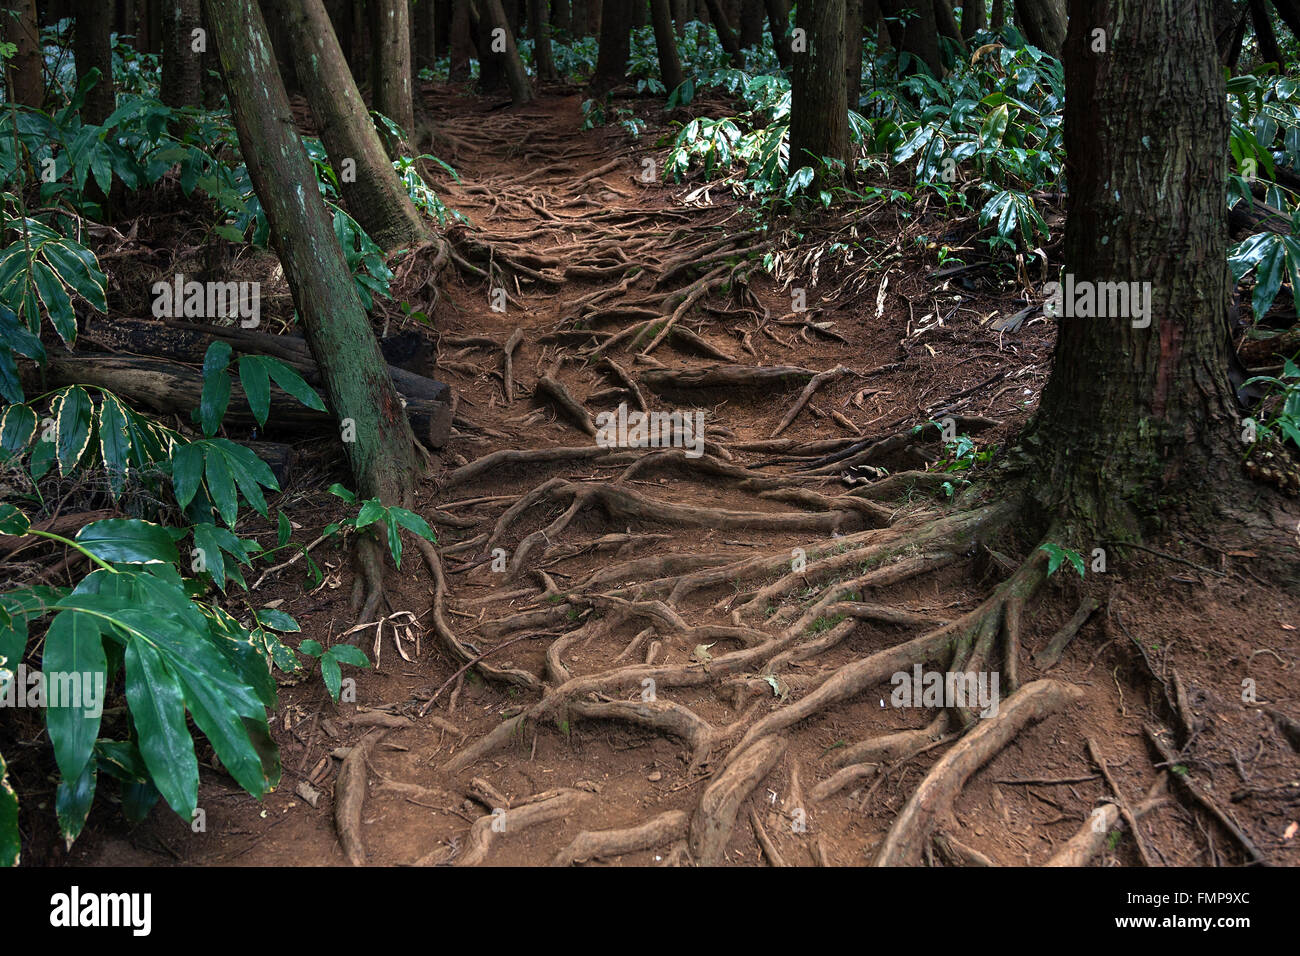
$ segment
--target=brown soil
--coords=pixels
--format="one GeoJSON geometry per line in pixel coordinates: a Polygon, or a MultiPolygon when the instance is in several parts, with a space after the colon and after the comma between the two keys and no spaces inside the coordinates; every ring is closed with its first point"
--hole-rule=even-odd
{"type": "MultiPolygon", "coordinates": [[[[861,621],[820,653],[785,661],[770,684],[757,675],[740,689],[706,673],[691,686],[661,686],[658,699],[686,708],[721,734],[699,767],[681,735],[577,710],[640,699],[639,680],[530,721],[463,771],[449,772],[447,762],[541,699],[546,649],[564,633],[585,629],[559,656],[573,677],[645,662],[648,644],[659,642],[655,663],[698,673],[745,645],[733,637],[696,640],[662,621],[570,596],[612,593],[637,601],[636,584],[681,571],[630,566],[614,581],[584,584],[593,574],[638,558],[784,555],[818,541],[826,554],[862,526],[851,512],[836,530],[692,526],[654,514],[660,503],[775,515],[816,515],[815,506],[761,496],[738,477],[706,473],[666,458],[620,481],[631,457],[505,464],[455,483],[455,469],[497,450],[594,446],[535,386],[548,373],[594,416],[628,396],[589,397],[618,383],[586,356],[594,341],[577,333],[547,341],[554,331],[616,332],[666,308],[651,295],[685,288],[717,265],[724,281],[677,321],[699,339],[667,338],[641,359],[652,336],[618,343],[606,353],[641,383],[651,409],[705,411],[710,440],[732,451],[732,464],[787,478],[806,465],[814,441],[885,438],[946,413],[994,420],[974,435],[981,449],[1006,444],[1028,418],[1051,363],[1051,325],[1041,320],[998,332],[997,320],[1021,310],[1013,289],[982,273],[934,279],[935,243],[959,244],[940,218],[883,204],[863,210],[853,228],[880,241],[876,262],[835,262],[829,243],[844,223],[814,225],[802,242],[772,240],[793,288],[807,284],[810,313],[792,314],[790,291],[740,260],[721,258],[650,288],[674,260],[690,264],[730,235],[740,241],[748,214],[723,187],[640,181],[654,129],[635,146],[617,126],[581,133],[580,95],[550,96],[521,111],[460,94],[425,91],[437,153],[457,167],[462,183],[443,182],[439,193],[474,224],[458,238],[492,240],[501,255],[551,276],[586,266],[558,283],[507,280],[508,311],[492,311],[484,282],[453,280],[438,297],[411,269],[394,298],[429,312],[441,337],[438,374],[458,391],[460,424],[416,510],[454,520],[436,525],[449,591],[442,618],[473,654],[522,636],[487,659],[494,668],[534,674],[535,690],[464,671],[436,630],[430,576],[412,547],[386,581],[391,610],[418,614],[422,632],[405,661],[385,627],[379,667],[356,676],[356,703],[332,704],[317,676],[285,686],[272,725],[285,762],[282,786],[259,805],[208,762],[200,795],[207,831],[197,833],[164,807],[130,830],[111,807],[97,809],[69,859],[83,865],[345,865],[332,811],[339,750],[359,742],[367,710],[408,715],[412,725],[387,732],[370,753],[360,832],[370,863],[458,862],[477,847],[471,828],[503,800],[505,831],[485,855],[490,864],[548,864],[582,832],[635,827],[671,810],[694,816],[704,800],[717,827],[734,818],[715,783],[738,739],[760,719],[797,703],[843,666],[927,632],[928,624],[861,621]],[[825,383],[779,438],[792,440],[784,455],[742,447],[768,439],[799,395],[803,383],[649,392],[642,377],[648,368],[689,369],[727,362],[701,354],[700,341],[742,364],[852,370],[825,383]],[[510,505],[550,478],[576,484],[520,513],[491,544],[511,555],[525,538],[557,520],[578,490],[617,487],[653,502],[648,512],[619,518],[594,501],[536,540],[518,577],[493,571],[486,537],[510,505]],[[512,829],[512,813],[540,795],[565,788],[579,793],[554,818],[512,829]],[[514,401],[504,398],[501,349],[517,328],[524,334],[513,357],[514,401]],[[552,613],[515,631],[483,628],[528,609],[552,613]],[[604,291],[599,315],[582,316],[578,303],[604,291]],[[315,807],[296,791],[303,782],[320,793],[315,807]],[[477,777],[499,796],[470,797],[477,777]],[[649,625],[657,630],[630,653],[625,649],[649,625]],[[466,337],[489,337],[496,345],[455,344],[466,337]],[[810,316],[834,335],[797,323],[810,316]]],[[[1023,618],[1020,683],[1046,676],[1081,689],[1082,697],[1021,732],[962,787],[941,830],[1000,865],[1043,864],[1114,795],[1088,753],[1093,740],[1127,803],[1136,807],[1160,777],[1191,779],[1272,863],[1300,863],[1300,759],[1263,707],[1299,717],[1300,609],[1293,594],[1257,578],[1250,546],[1171,540],[1151,543],[1200,567],[1148,553],[1110,554],[1105,575],[1060,570],[1030,599],[1023,618]],[[1072,616],[1085,592],[1103,603],[1046,674],[1031,656],[1072,616]],[[1166,769],[1144,735],[1144,722],[1175,731],[1176,764],[1166,769]],[[1243,702],[1243,680],[1254,680],[1256,703],[1243,702]]],[[[721,863],[764,865],[755,820],[788,865],[859,865],[871,861],[909,797],[953,743],[949,740],[875,767],[837,793],[813,799],[848,745],[932,722],[934,709],[894,709],[885,681],[775,733],[772,753],[746,752],[771,769],[733,795],[740,800],[721,863]]],[[[863,594],[863,601],[952,620],[978,607],[1026,554],[993,555],[983,550],[863,594]]],[[[1141,818],[1142,840],[1155,862],[1176,865],[1244,864],[1248,851],[1173,779],[1166,799],[1141,818]]],[[[313,553],[328,581],[308,594],[295,566],[253,594],[253,607],[279,598],[308,636],[329,645],[353,624],[347,601],[353,571],[345,553],[326,544],[313,553]]],[[[672,604],[689,625],[729,625],[739,595],[777,579],[778,573],[697,590],[672,604]]],[[[319,489],[334,478],[311,472],[281,502],[306,542],[340,512],[319,489]]],[[[645,865],[690,858],[672,825],[652,846],[598,856],[593,863],[645,865]]],[[[945,455],[930,433],[871,463],[893,471],[925,468],[945,455]]],[[[770,602],[789,617],[743,621],[772,637],[816,596],[824,576],[770,602]]],[[[880,502],[900,523],[944,513],[948,499],[915,491],[880,502]]],[[[1113,834],[1095,864],[1140,864],[1133,837],[1113,834]]],[[[834,470],[793,486],[833,497],[851,490],[834,470]]],[[[811,641],[832,633],[835,619],[809,627],[811,641]]],[[[351,637],[374,657],[373,629],[351,637]]]]}

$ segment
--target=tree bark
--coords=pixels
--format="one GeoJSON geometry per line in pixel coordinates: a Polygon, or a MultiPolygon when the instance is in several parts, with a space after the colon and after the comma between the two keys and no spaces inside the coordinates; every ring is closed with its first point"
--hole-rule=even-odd
{"type": "MultiPolygon", "coordinates": [[[[374,107],[376,111],[389,118],[402,129],[407,139],[413,136],[415,127],[409,34],[409,0],[367,0],[372,34],[372,80],[374,107]]],[[[384,138],[390,155],[396,155],[400,148],[400,143],[390,141],[386,134],[384,138]]]]}
{"type": "Polygon", "coordinates": [[[435,0],[416,0],[412,7],[412,21],[415,40],[413,47],[413,60],[416,80],[421,70],[434,70],[437,57],[437,9],[435,0]]]}
{"type": "Polygon", "coordinates": [[[933,3],[914,4],[909,0],[881,0],[881,5],[887,17],[897,20],[905,16],[906,10],[916,11],[901,29],[901,36],[895,39],[895,46],[903,52],[910,55],[913,59],[902,72],[907,75],[917,72],[917,68],[923,64],[935,77],[943,77],[944,71],[938,40],[938,31],[933,3]]]}
{"type": "Polygon", "coordinates": [[[529,0],[529,19],[530,34],[534,44],[534,60],[539,80],[550,82],[558,81],[558,74],[553,56],[551,39],[552,31],[549,16],[549,3],[545,0],[529,0]]]}
{"type": "Polygon", "coordinates": [[[417,473],[418,456],[413,434],[386,368],[321,197],[314,187],[315,176],[299,136],[272,56],[269,38],[260,9],[252,0],[208,0],[208,16],[224,72],[241,149],[256,191],[270,222],[272,239],[290,287],[306,339],[324,380],[326,394],[344,433],[347,424],[354,441],[345,442],[345,449],[360,495],[398,504],[409,500],[417,473]]]}
{"type": "Polygon", "coordinates": [[[706,0],[709,17],[714,26],[724,50],[738,69],[744,69],[745,61],[735,34],[732,29],[725,12],[719,0],[706,0]]]}
{"type": "Polygon", "coordinates": [[[667,90],[671,92],[679,87],[685,81],[677,47],[668,0],[651,0],[651,15],[662,79],[667,90]]]}
{"type": "Polygon", "coordinates": [[[488,31],[488,50],[504,76],[514,104],[521,105],[530,102],[533,98],[531,83],[518,52],[514,37],[500,0],[479,0],[483,20],[480,29],[488,31]]]}
{"type": "Polygon", "coordinates": [[[815,183],[826,183],[825,172],[820,169],[822,157],[845,161],[849,160],[848,110],[844,39],[845,0],[826,0],[818,3],[801,3],[796,10],[796,26],[804,31],[807,42],[807,50],[794,49],[790,125],[789,170],[792,173],[805,166],[812,166],[817,172],[815,183]]]}
{"type": "Polygon", "coordinates": [[[83,121],[93,125],[100,125],[115,110],[115,98],[110,35],[112,9],[100,0],[78,0],[75,8],[74,53],[77,76],[79,84],[93,68],[99,71],[98,81],[87,93],[82,110],[83,121]]]}
{"type": "Polygon", "coordinates": [[[791,68],[793,62],[792,58],[789,21],[789,14],[790,10],[788,0],[764,0],[768,18],[769,28],[772,34],[776,55],[781,66],[787,70],[791,68]]]}
{"type": "Polygon", "coordinates": [[[630,54],[630,25],[632,0],[603,0],[597,65],[591,84],[593,92],[603,93],[626,80],[627,65],[630,54]]]}
{"type": "Polygon", "coordinates": [[[382,142],[345,60],[322,0],[280,0],[281,25],[330,161],[339,177],[341,194],[350,213],[380,247],[389,252],[416,244],[428,234],[424,223],[393,169],[382,142]]]}
{"type": "Polygon", "coordinates": [[[474,49],[470,28],[470,0],[454,0],[450,34],[450,60],[449,79],[454,82],[464,82],[470,78],[470,63],[474,49]]]}
{"type": "Polygon", "coordinates": [[[1054,57],[1060,57],[1066,34],[1066,16],[1064,0],[1015,0],[1014,6],[1016,25],[1029,43],[1054,57]]]}
{"type": "Polygon", "coordinates": [[[11,102],[37,109],[42,108],[44,95],[43,74],[43,58],[40,49],[35,0],[12,0],[5,4],[6,14],[0,27],[0,33],[7,42],[14,43],[17,48],[15,55],[6,67],[6,86],[11,102]]]}
{"type": "Polygon", "coordinates": [[[993,0],[990,25],[990,29],[995,32],[1001,31],[1005,25],[1005,0],[993,0]]]}
{"type": "Polygon", "coordinates": [[[739,30],[739,45],[742,50],[759,48],[762,44],[764,29],[764,20],[765,14],[763,0],[744,0],[741,9],[738,26],[739,30]]]}
{"type": "Polygon", "coordinates": [[[1286,60],[1280,47],[1264,0],[1248,0],[1250,15],[1262,62],[1277,64],[1279,72],[1285,72],[1286,60]]]}
{"type": "Polygon", "coordinates": [[[952,41],[961,50],[965,51],[965,43],[949,0],[933,0],[934,9],[938,33],[952,41]]]}
{"type": "Polygon", "coordinates": [[[965,0],[962,5],[961,35],[965,41],[970,42],[978,32],[986,28],[986,0],[965,0]]]}
{"type": "Polygon", "coordinates": [[[196,107],[202,101],[202,53],[193,49],[194,37],[193,31],[201,27],[200,5],[198,0],[168,0],[163,7],[163,41],[161,99],[168,105],[174,107],[196,107]]]}
{"type": "Polygon", "coordinates": [[[863,36],[863,0],[846,0],[845,17],[845,43],[846,99],[848,108],[857,111],[860,105],[862,78],[863,36]]]}
{"type": "Polygon", "coordinates": [[[1171,0],[1072,0],[1065,54],[1065,141],[1070,188],[1064,243],[1065,273],[1076,282],[1150,282],[1149,327],[1138,318],[1060,317],[1052,373],[1021,446],[1029,450],[1040,529],[1059,523],[1077,546],[1138,538],[1179,504],[1201,517],[1240,480],[1235,399],[1228,380],[1225,318],[1229,303],[1224,187],[1228,149],[1228,123],[1224,78],[1218,59],[1208,3],[1171,0]],[[1123,23],[1123,42],[1110,42],[1104,56],[1092,52],[1094,28],[1123,23]]]}

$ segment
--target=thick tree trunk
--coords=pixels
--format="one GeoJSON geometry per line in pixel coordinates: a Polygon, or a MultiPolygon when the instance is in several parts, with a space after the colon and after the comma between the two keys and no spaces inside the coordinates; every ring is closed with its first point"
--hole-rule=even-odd
{"type": "Polygon", "coordinates": [[[950,40],[961,50],[965,51],[965,44],[951,5],[948,0],[933,0],[935,17],[939,35],[946,37],[950,40]]]}
{"type": "Polygon", "coordinates": [[[99,70],[99,79],[86,95],[82,111],[84,121],[98,126],[115,110],[115,101],[110,34],[112,9],[100,0],[78,0],[75,8],[74,55],[79,85],[92,68],[99,70]]]}
{"type": "Polygon", "coordinates": [[[1016,25],[1029,43],[1052,56],[1060,58],[1066,34],[1066,13],[1064,0],[1015,0],[1014,5],[1016,25]]]}
{"type": "Polygon", "coordinates": [[[194,107],[200,104],[202,97],[202,52],[194,50],[194,30],[201,28],[200,0],[168,0],[163,6],[163,44],[161,100],[172,107],[194,107]]]}
{"type": "Polygon", "coordinates": [[[745,61],[739,43],[727,17],[726,13],[719,0],[706,0],[708,13],[718,35],[723,48],[737,68],[744,69],[745,61]]]}
{"type": "Polygon", "coordinates": [[[824,0],[816,4],[802,3],[797,7],[796,26],[806,32],[807,50],[794,49],[790,126],[789,169],[791,173],[810,165],[818,171],[817,182],[827,181],[820,167],[822,157],[845,161],[849,159],[848,110],[845,64],[845,0],[824,0]]]}
{"type": "Polygon", "coordinates": [[[555,29],[565,34],[569,34],[572,29],[572,11],[570,0],[554,0],[551,21],[555,29]]]}
{"type": "Polygon", "coordinates": [[[1224,189],[1229,135],[1224,79],[1218,60],[1208,3],[1171,0],[1072,0],[1065,55],[1067,176],[1070,186],[1064,248],[1066,282],[1150,283],[1149,311],[1129,307],[1129,316],[1087,317],[1065,297],[1059,325],[1052,374],[1023,442],[1032,460],[1033,487],[1043,529],[1061,520],[1076,546],[1136,537],[1179,505],[1208,510],[1216,494],[1227,495],[1242,453],[1237,437],[1235,400],[1227,378],[1227,339],[1224,322],[1229,300],[1224,189]],[[1123,24],[1123,42],[1111,42],[1104,56],[1091,51],[1095,26],[1123,24]]]}
{"type": "Polygon", "coordinates": [[[44,95],[43,74],[43,60],[40,48],[35,0],[12,0],[4,4],[5,14],[0,25],[0,36],[17,47],[15,55],[6,66],[6,87],[11,102],[37,109],[42,108],[44,95]]]}
{"type": "Polygon", "coordinates": [[[518,52],[513,33],[500,0],[478,0],[483,18],[480,28],[487,33],[490,54],[498,64],[498,68],[503,74],[515,105],[527,104],[533,97],[531,83],[518,52]]]}
{"type": "Polygon", "coordinates": [[[594,3],[599,3],[599,0],[572,0],[571,7],[571,31],[575,39],[591,35],[589,26],[590,20],[589,6],[594,3]]]}
{"type": "Polygon", "coordinates": [[[684,76],[678,52],[668,0],[651,0],[651,15],[662,79],[667,90],[671,92],[684,83],[684,76]]]}
{"type": "Polygon", "coordinates": [[[331,164],[339,175],[341,192],[349,212],[378,245],[388,252],[414,245],[426,236],[426,227],[394,171],[383,144],[348,68],[322,0],[280,0],[282,27],[331,164]]]}
{"type": "Polygon", "coordinates": [[[208,18],[221,59],[241,148],[253,185],[270,221],[272,241],[284,270],[309,348],[321,371],[329,402],[340,422],[341,432],[356,439],[344,445],[360,495],[397,503],[408,500],[416,479],[418,458],[414,438],[332,228],[331,219],[316,188],[302,188],[315,183],[315,176],[298,134],[275,64],[262,12],[252,0],[208,0],[208,18]]]}
{"type": "Polygon", "coordinates": [[[470,30],[470,0],[454,0],[450,34],[450,62],[449,79],[454,82],[464,82],[470,78],[470,61],[474,52],[474,46],[470,30]]]}
{"type": "Polygon", "coordinates": [[[908,75],[917,72],[918,66],[923,65],[936,77],[941,77],[944,72],[938,40],[938,31],[933,3],[914,4],[909,0],[881,0],[881,5],[886,16],[897,20],[904,17],[909,9],[916,13],[908,19],[899,36],[895,40],[895,46],[913,58],[903,72],[908,75]]]}
{"type": "Polygon", "coordinates": [[[1265,63],[1277,64],[1279,72],[1285,72],[1286,60],[1280,47],[1264,0],[1249,0],[1248,5],[1261,59],[1265,63]]]}
{"type": "Polygon", "coordinates": [[[529,19],[530,35],[534,44],[534,60],[539,80],[551,82],[558,80],[558,75],[552,52],[551,27],[549,16],[549,3],[545,0],[529,0],[529,19]]]}
{"type": "Polygon", "coordinates": [[[980,31],[986,28],[986,0],[964,0],[962,7],[961,32],[963,39],[969,42],[980,31]]]}
{"type": "MultiPolygon", "coordinates": [[[[374,109],[400,126],[408,139],[413,136],[415,127],[409,34],[409,0],[367,0],[372,34],[372,77],[374,109]]],[[[384,137],[391,156],[396,153],[401,145],[384,137]]]]}
{"type": "Polygon", "coordinates": [[[602,93],[625,81],[628,61],[630,54],[630,19],[632,0],[603,0],[598,57],[595,73],[591,83],[593,92],[602,93]]]}
{"type": "Polygon", "coordinates": [[[789,15],[790,8],[787,0],[765,0],[765,5],[768,17],[769,28],[772,34],[777,58],[782,67],[788,70],[792,65],[791,42],[790,38],[789,15]]]}
{"type": "Polygon", "coordinates": [[[1002,30],[1005,25],[1005,0],[993,0],[990,24],[990,29],[995,32],[1002,30]]]}
{"type": "Polygon", "coordinates": [[[739,45],[742,50],[761,48],[763,38],[765,14],[763,0],[744,0],[741,9],[738,26],[739,30],[739,45]]]}

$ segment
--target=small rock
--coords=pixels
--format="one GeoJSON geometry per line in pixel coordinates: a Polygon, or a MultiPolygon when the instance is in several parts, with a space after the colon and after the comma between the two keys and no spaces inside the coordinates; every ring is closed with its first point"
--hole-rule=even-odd
{"type": "Polygon", "coordinates": [[[314,808],[317,807],[318,801],[320,796],[320,792],[305,781],[299,781],[294,791],[314,808]]]}
{"type": "Polygon", "coordinates": [[[648,775],[647,780],[651,782],[657,782],[661,780],[663,776],[661,772],[657,770],[655,770],[648,775]]]}

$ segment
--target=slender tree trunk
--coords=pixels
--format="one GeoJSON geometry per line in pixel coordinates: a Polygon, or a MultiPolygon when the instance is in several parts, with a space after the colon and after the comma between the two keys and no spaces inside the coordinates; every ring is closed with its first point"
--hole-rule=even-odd
{"type": "Polygon", "coordinates": [[[415,73],[417,79],[420,71],[434,69],[437,57],[437,8],[435,0],[416,0],[411,12],[415,38],[413,58],[415,73]]]}
{"type": "Polygon", "coordinates": [[[742,50],[761,48],[763,38],[765,13],[763,0],[744,0],[741,9],[739,20],[739,45],[742,50]]]}
{"type": "Polygon", "coordinates": [[[470,61],[473,55],[474,45],[471,37],[470,24],[470,0],[454,0],[450,34],[450,66],[449,79],[454,82],[464,82],[470,78],[470,61]]]}
{"type": "Polygon", "coordinates": [[[414,438],[358,294],[323,201],[316,189],[302,186],[315,183],[315,175],[298,134],[272,54],[270,40],[261,11],[253,0],[207,0],[208,18],[220,56],[241,149],[255,189],[271,224],[270,235],[287,278],[309,348],[320,370],[331,406],[340,420],[341,436],[356,438],[343,444],[361,497],[378,497],[391,505],[408,501],[416,479],[418,458],[414,438]]]}
{"type": "Polygon", "coordinates": [[[167,0],[163,8],[163,44],[161,98],[167,105],[174,107],[191,107],[200,105],[202,97],[202,52],[194,51],[194,30],[202,28],[199,0],[167,0]]]}
{"type": "Polygon", "coordinates": [[[806,165],[818,170],[817,182],[826,183],[825,173],[819,169],[821,156],[844,161],[849,160],[848,109],[845,63],[845,0],[823,0],[817,3],[799,3],[796,15],[796,27],[805,31],[807,50],[794,49],[790,127],[789,168],[791,174],[806,165]]]}
{"type": "Polygon", "coordinates": [[[862,83],[863,32],[863,0],[846,0],[845,17],[845,45],[846,93],[848,108],[855,110],[859,109],[862,83]]]}
{"type": "Polygon", "coordinates": [[[93,69],[99,69],[99,79],[87,94],[82,110],[83,121],[99,126],[115,109],[115,99],[111,52],[111,8],[100,0],[78,0],[75,8],[74,53],[78,84],[93,69]]]}
{"type": "Polygon", "coordinates": [[[553,9],[551,20],[555,30],[567,34],[572,32],[572,11],[570,0],[554,0],[553,9]]]}
{"type": "Polygon", "coordinates": [[[990,25],[990,29],[995,32],[1001,31],[1005,25],[1005,0],[993,0],[990,25]]]}
{"type": "Polygon", "coordinates": [[[1224,82],[1206,0],[1072,0],[1065,56],[1065,140],[1070,188],[1064,246],[1065,278],[1075,282],[1149,283],[1150,299],[1145,318],[1072,316],[1068,298],[1059,322],[1053,371],[1023,442],[1033,462],[1033,493],[1042,509],[1040,528],[1062,521],[1076,545],[1136,538],[1176,507],[1203,512],[1240,481],[1236,404],[1227,376],[1227,338],[1224,321],[1229,301],[1226,211],[1223,195],[1228,149],[1228,123],[1224,82]],[[1109,41],[1104,55],[1093,52],[1093,29],[1105,29],[1109,41]],[[1123,24],[1123,42],[1116,41],[1117,24],[1123,24]]]}
{"type": "Polygon", "coordinates": [[[769,27],[772,34],[776,53],[780,65],[787,70],[792,66],[791,43],[790,37],[789,16],[790,9],[788,0],[765,0],[765,5],[768,17],[769,27]]]}
{"type": "Polygon", "coordinates": [[[590,20],[589,6],[593,3],[598,3],[600,0],[572,0],[571,7],[571,33],[576,38],[590,36],[589,24],[590,20]]]}
{"type": "Polygon", "coordinates": [[[908,10],[914,11],[914,15],[907,18],[907,22],[901,29],[901,37],[896,38],[895,44],[902,52],[910,55],[914,59],[903,72],[907,74],[915,73],[917,65],[924,65],[935,77],[941,77],[944,73],[938,40],[938,32],[933,3],[914,3],[910,0],[880,0],[887,17],[898,19],[904,18],[908,10]]]}
{"type": "Polygon", "coordinates": [[[220,62],[213,42],[211,29],[207,24],[206,11],[200,2],[200,23],[204,33],[205,47],[200,56],[201,87],[203,104],[206,109],[214,110],[220,108],[224,91],[224,85],[220,73],[220,62]]]}
{"type": "MultiPolygon", "coordinates": [[[[414,133],[415,124],[411,69],[411,55],[409,37],[409,0],[367,0],[372,34],[372,76],[374,109],[399,125],[409,139],[414,133]]],[[[399,147],[398,143],[386,141],[391,156],[399,147]]]]}
{"type": "Polygon", "coordinates": [[[1263,0],[1249,0],[1248,5],[1261,59],[1265,63],[1277,64],[1279,72],[1285,72],[1286,60],[1278,43],[1267,7],[1263,0]]]}
{"type": "Polygon", "coordinates": [[[330,161],[340,178],[340,190],[349,212],[381,248],[388,252],[414,245],[427,235],[425,225],[393,169],[382,142],[345,60],[322,0],[283,0],[281,8],[282,26],[330,161]]]}
{"type": "Polygon", "coordinates": [[[986,0],[964,0],[962,6],[961,35],[967,42],[971,41],[977,33],[986,28],[986,0]]]}
{"type": "Polygon", "coordinates": [[[626,80],[627,66],[630,53],[630,13],[633,0],[603,0],[602,17],[597,65],[592,81],[593,92],[603,93],[626,80]]]}
{"type": "Polygon", "coordinates": [[[43,58],[41,53],[35,0],[10,0],[5,6],[6,13],[0,29],[5,40],[16,45],[17,49],[15,55],[7,65],[7,85],[10,101],[36,109],[42,108],[44,95],[43,72],[43,58]]]}
{"type": "Polygon", "coordinates": [[[1300,5],[1294,0],[1273,0],[1273,6],[1282,21],[1296,38],[1300,38],[1300,5]]]}
{"type": "Polygon", "coordinates": [[[724,10],[719,0],[706,0],[708,14],[716,30],[723,48],[737,68],[743,69],[745,65],[744,56],[724,10]]]}
{"type": "Polygon", "coordinates": [[[677,47],[668,0],[651,0],[651,15],[662,79],[667,90],[671,92],[685,81],[677,47]]]}
{"type": "Polygon", "coordinates": [[[539,80],[553,82],[559,79],[552,51],[552,31],[549,19],[549,3],[545,0],[529,0],[529,24],[534,46],[534,59],[539,80]]]}
{"type": "Polygon", "coordinates": [[[504,74],[514,105],[521,105],[530,102],[533,96],[530,80],[518,52],[513,33],[504,11],[501,0],[479,0],[482,17],[481,29],[487,30],[490,53],[497,62],[499,70],[504,74]]]}
{"type": "Polygon", "coordinates": [[[948,0],[933,0],[934,11],[939,35],[946,37],[950,40],[961,50],[965,50],[965,44],[952,7],[948,0]]]}
{"type": "Polygon", "coordinates": [[[1016,25],[1029,43],[1052,56],[1060,58],[1066,31],[1066,16],[1064,0],[1015,0],[1014,5],[1016,25]]]}

